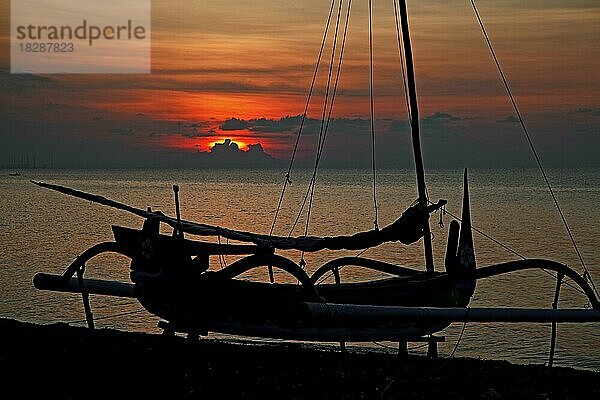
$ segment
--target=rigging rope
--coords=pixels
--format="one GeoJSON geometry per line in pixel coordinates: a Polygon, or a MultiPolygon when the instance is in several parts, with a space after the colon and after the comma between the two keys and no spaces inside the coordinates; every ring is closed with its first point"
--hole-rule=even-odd
{"type": "MultiPolygon", "coordinates": [[[[511,253],[524,260],[528,259],[527,258],[511,248],[507,245],[487,234],[481,230],[474,226],[471,226],[471,229],[476,232],[483,236],[487,239],[491,241],[500,246],[511,253]]],[[[585,292],[578,287],[574,286],[563,280],[563,284],[568,286],[578,292],[585,295],[585,292]]],[[[444,208],[444,212],[462,223],[462,219],[457,216],[444,208]]],[[[557,280],[557,276],[551,272],[546,270],[547,269],[540,268],[542,271],[557,280]]],[[[566,277],[562,279],[570,279],[566,277]]],[[[430,202],[428,203],[435,204],[430,202]]]]}
{"type": "Polygon", "coordinates": [[[368,0],[369,27],[369,86],[370,108],[370,124],[371,134],[372,156],[373,201],[374,211],[374,226],[377,231],[378,229],[378,210],[376,188],[376,161],[375,157],[376,153],[375,146],[375,137],[374,114],[374,98],[373,75],[373,41],[372,18],[372,0],[368,0]]]}
{"type": "MultiPolygon", "coordinates": [[[[327,108],[327,102],[324,103],[324,110],[322,120],[322,130],[320,134],[313,173],[306,192],[301,206],[298,212],[295,220],[289,232],[288,237],[290,237],[295,229],[305,208],[307,201],[310,197],[309,210],[307,217],[307,224],[310,217],[310,210],[312,207],[312,202],[314,195],[314,189],[316,181],[316,176],[319,164],[323,151],[325,140],[327,135],[332,113],[333,106],[337,90],[346,40],[351,7],[351,0],[348,3],[346,18],[339,57],[338,59],[336,76],[329,106],[327,108]],[[325,117],[326,110],[328,110],[326,122],[323,129],[323,124],[325,117]]],[[[332,71],[331,68],[334,62],[335,47],[332,51],[332,57],[330,65],[330,75],[332,71]]],[[[339,18],[340,14],[338,11],[338,20],[336,28],[336,40],[339,26],[339,18]]],[[[330,79],[328,79],[327,91],[329,91],[330,85],[330,79]]],[[[307,226],[305,228],[305,235],[308,231],[307,226]]],[[[340,3],[340,12],[341,10],[341,1],[340,3]]]]}
{"type": "MultiPolygon", "coordinates": [[[[451,360],[454,356],[460,344],[467,325],[467,321],[465,320],[462,327],[460,334],[450,355],[449,357],[451,360]]],[[[467,318],[471,307],[467,307],[467,313],[465,317],[465,319],[467,318]]]]}
{"type": "MultiPolygon", "coordinates": [[[[316,178],[318,167],[323,153],[324,145],[328,130],[332,117],[332,111],[339,80],[347,35],[351,6],[351,0],[348,2],[346,18],[344,26],[343,35],[340,53],[338,59],[336,75],[333,86],[333,90],[330,96],[331,84],[331,79],[339,34],[339,27],[341,12],[343,5],[343,0],[340,0],[337,17],[328,76],[322,114],[318,146],[314,169],[304,198],[295,220],[289,232],[288,237],[292,235],[301,217],[308,200],[308,206],[304,234],[308,233],[316,183],[316,178]]],[[[378,230],[378,209],[376,195],[376,182],[374,128],[374,106],[372,85],[373,79],[372,42],[371,9],[370,7],[369,12],[370,54],[370,89],[371,111],[371,126],[373,149],[373,196],[375,215],[374,225],[378,230]]],[[[287,185],[289,178],[289,172],[283,187],[287,185]]],[[[283,196],[283,192],[279,203],[281,204],[283,196]]],[[[280,208],[279,204],[276,214],[278,214],[280,208]]],[[[300,260],[303,261],[303,253],[300,260]]],[[[271,234],[274,228],[273,223],[271,234]]]]}
{"type": "Polygon", "coordinates": [[[330,59],[327,82],[323,106],[317,151],[313,173],[310,184],[310,197],[305,224],[304,235],[306,236],[308,232],[314,197],[314,193],[316,182],[316,178],[318,167],[324,144],[326,133],[326,118],[328,107],[330,111],[333,104],[329,105],[329,99],[331,87],[331,82],[335,61],[335,56],[339,31],[339,25],[343,1],[344,0],[340,0],[338,10],[335,30],[330,59]]]}
{"type": "MultiPolygon", "coordinates": [[[[218,257],[219,263],[222,270],[225,267],[227,267],[227,264],[226,259],[224,254],[219,254],[218,257]]],[[[221,243],[221,235],[217,236],[219,246],[221,243]]],[[[229,239],[227,239],[227,244],[229,244],[229,239]]]]}
{"type": "Polygon", "coordinates": [[[546,184],[566,230],[579,259],[584,271],[583,278],[589,280],[592,287],[598,297],[598,292],[593,281],[572,233],[546,174],[533,142],[529,134],[515,100],[499,62],[479,13],[475,4],[474,0],[470,0],[471,4],[496,66],[498,70],[505,88],[510,98],[513,108],[516,113],[521,126],[546,184]]]}
{"type": "MultiPolygon", "coordinates": [[[[486,238],[500,246],[511,253],[524,260],[527,258],[508,246],[477,228],[475,226],[471,226],[471,229],[476,232],[480,234],[486,238]]],[[[457,216],[449,211],[445,210],[443,211],[460,222],[462,222],[462,219],[457,216]]],[[[429,201],[430,204],[434,204],[433,202],[429,201]]]]}
{"type": "MultiPolygon", "coordinates": [[[[375,341],[371,342],[371,343],[376,345],[380,347],[396,351],[398,351],[398,349],[399,348],[386,345],[383,343],[375,341]]],[[[427,344],[429,343],[425,343],[423,344],[417,345],[410,347],[407,348],[408,351],[411,351],[423,348],[429,345],[427,344]]]]}
{"type": "MultiPolygon", "coordinates": [[[[94,317],[94,321],[102,320],[124,316],[135,314],[144,312],[148,311],[144,308],[143,308],[135,310],[126,312],[125,312],[114,314],[107,315],[99,317],[94,317]]],[[[76,320],[68,322],[66,323],[69,325],[77,323],[83,323],[87,321],[88,320],[84,319],[82,320],[76,320]]]]}
{"type": "Polygon", "coordinates": [[[287,173],[286,174],[280,197],[269,235],[270,237],[273,233],[275,226],[281,207],[287,186],[291,181],[290,177],[296,153],[298,148],[299,142],[305,122],[309,106],[321,61],[323,52],[325,46],[326,40],[335,3],[335,0],[332,0],[326,24],[324,31],[321,45],[314,70],[312,79],[303,114],[296,138],[287,173]]]}
{"type": "Polygon", "coordinates": [[[406,81],[406,77],[404,57],[404,52],[402,42],[401,34],[398,8],[400,7],[399,2],[401,0],[393,0],[394,11],[395,17],[395,26],[396,30],[398,47],[399,57],[402,73],[402,77],[404,93],[405,101],[409,124],[412,120],[410,108],[406,81]]]}

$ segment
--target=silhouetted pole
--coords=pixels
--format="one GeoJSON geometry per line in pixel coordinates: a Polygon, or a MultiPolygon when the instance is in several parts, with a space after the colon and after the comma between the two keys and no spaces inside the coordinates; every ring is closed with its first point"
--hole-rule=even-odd
{"type": "Polygon", "coordinates": [[[176,210],[176,215],[178,227],[176,236],[179,237],[183,238],[183,233],[181,223],[180,209],[179,200],[179,186],[177,185],[173,185],[173,189],[174,193],[176,210]]]}
{"type": "MultiPolygon", "coordinates": [[[[551,329],[551,340],[549,358],[548,366],[552,368],[553,364],[555,351],[556,340],[557,328],[556,322],[552,322],[551,329]]],[[[555,292],[554,300],[552,304],[552,308],[556,310],[558,306],[561,285],[564,277],[563,273],[557,273],[557,280],[555,292]]]]}
{"type": "MultiPolygon", "coordinates": [[[[421,148],[419,126],[419,115],[413,61],[408,22],[407,9],[405,0],[399,0],[402,33],[405,57],[407,85],[409,98],[413,149],[416,169],[418,192],[419,197],[418,200],[420,206],[425,210],[428,204],[421,148]]],[[[431,234],[429,226],[429,216],[428,214],[424,226],[424,247],[426,266],[427,272],[434,272],[434,267],[431,240],[431,234]]]]}
{"type": "Polygon", "coordinates": [[[94,323],[93,316],[90,305],[89,298],[89,292],[86,290],[83,277],[85,266],[83,265],[77,269],[77,273],[78,285],[81,292],[87,324],[88,324],[88,328],[93,330],[95,328],[94,323]]]}

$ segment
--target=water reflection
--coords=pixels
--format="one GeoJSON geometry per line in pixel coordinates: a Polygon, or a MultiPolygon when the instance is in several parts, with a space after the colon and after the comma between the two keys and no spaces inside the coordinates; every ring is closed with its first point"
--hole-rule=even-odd
{"type": "MultiPolygon", "coordinates": [[[[179,183],[182,218],[227,227],[264,233],[270,229],[283,178],[280,170],[63,170],[57,171],[33,170],[16,177],[0,174],[0,316],[45,323],[84,320],[78,295],[36,291],[30,281],[36,272],[60,273],[80,252],[99,242],[112,239],[111,224],[140,228],[142,221],[131,215],[36,187],[28,179],[57,183],[98,194],[142,208],[148,207],[174,215],[171,184],[179,183]]],[[[475,170],[470,172],[473,224],[525,256],[556,259],[580,270],[580,265],[536,170],[475,170]]],[[[370,171],[325,170],[320,173],[309,232],[316,235],[336,235],[371,229],[373,220],[370,171]]],[[[596,234],[600,228],[600,170],[556,170],[549,173],[558,197],[593,276],[600,282],[600,237],[596,234]]],[[[506,359],[521,363],[546,362],[549,345],[549,326],[517,324],[468,324],[456,356],[506,359]]],[[[471,306],[550,307],[555,281],[541,271],[526,271],[480,281],[471,306]]],[[[600,370],[600,326],[564,324],[559,326],[556,364],[600,370]]],[[[393,222],[417,197],[412,171],[390,171],[378,174],[379,226],[393,222]]],[[[120,329],[158,332],[156,318],[145,312],[136,313],[141,307],[136,301],[92,296],[91,303],[99,326],[111,326],[120,329]],[[107,315],[129,313],[118,318],[101,319],[107,315]]],[[[431,200],[448,199],[448,210],[459,215],[462,194],[462,172],[458,170],[436,170],[427,175],[431,200]]],[[[275,233],[288,235],[305,192],[311,171],[298,171],[283,203],[275,233]]],[[[405,246],[391,242],[369,250],[364,256],[422,269],[422,250],[419,245],[405,246]]],[[[128,280],[127,260],[109,255],[96,258],[88,264],[88,276],[108,279],[128,280]]],[[[475,243],[479,266],[514,259],[513,255],[475,233],[475,243]]],[[[439,266],[444,256],[448,218],[443,229],[436,227],[438,215],[433,215],[432,226],[434,236],[434,254],[439,266]]],[[[312,272],[330,258],[357,253],[324,251],[317,254],[306,254],[307,269],[312,272]]],[[[565,285],[559,307],[581,307],[587,302],[579,293],[565,285]]],[[[439,346],[442,355],[451,353],[463,324],[453,324],[443,332],[448,340],[439,346]]],[[[342,271],[342,280],[355,281],[373,278],[373,273],[352,268],[342,271]]],[[[267,281],[267,271],[248,272],[247,277],[267,281]]],[[[276,271],[277,281],[292,281],[286,274],[276,271]]],[[[300,259],[299,252],[281,252],[295,261],[300,259]]],[[[302,234],[305,220],[301,218],[296,234],[302,234]]],[[[212,261],[212,268],[221,268],[216,257],[212,261]]],[[[224,262],[232,263],[237,258],[228,256],[224,262]]]]}

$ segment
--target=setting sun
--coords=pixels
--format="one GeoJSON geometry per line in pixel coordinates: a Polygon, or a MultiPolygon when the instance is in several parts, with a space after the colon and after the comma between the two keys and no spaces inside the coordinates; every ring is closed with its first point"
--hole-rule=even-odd
{"type": "Polygon", "coordinates": [[[243,151],[247,151],[248,149],[248,143],[247,143],[236,138],[228,138],[224,137],[210,142],[207,144],[208,149],[212,149],[216,144],[224,144],[227,140],[231,140],[229,145],[233,144],[237,145],[239,149],[243,151]]]}

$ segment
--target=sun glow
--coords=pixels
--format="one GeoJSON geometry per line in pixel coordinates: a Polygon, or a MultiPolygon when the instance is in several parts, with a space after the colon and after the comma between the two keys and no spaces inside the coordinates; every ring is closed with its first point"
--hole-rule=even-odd
{"type": "Polygon", "coordinates": [[[214,141],[209,142],[207,146],[209,150],[210,149],[211,149],[217,144],[224,144],[228,138],[231,142],[231,144],[236,144],[240,150],[244,151],[248,151],[248,143],[237,138],[230,138],[224,137],[218,139],[214,141]]]}

